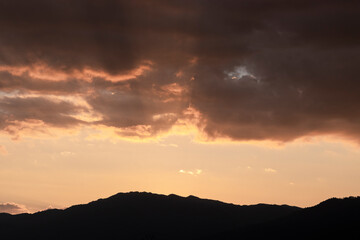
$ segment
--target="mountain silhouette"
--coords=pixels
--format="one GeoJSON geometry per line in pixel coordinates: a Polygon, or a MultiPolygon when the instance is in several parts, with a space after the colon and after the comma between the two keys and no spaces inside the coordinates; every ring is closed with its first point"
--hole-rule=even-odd
{"type": "Polygon", "coordinates": [[[340,236],[344,231],[351,234],[355,232],[359,222],[356,218],[360,211],[360,198],[330,199],[314,207],[305,209],[284,205],[274,205],[262,204],[241,206],[217,201],[198,198],[194,196],[182,197],[172,194],[168,196],[143,192],[132,192],[128,193],[120,193],[105,199],[101,199],[87,204],[73,206],[63,210],[53,209],[31,214],[20,214],[16,215],[0,214],[0,232],[4,239],[127,239],[131,240],[160,239],[260,239],[272,237],[276,239],[290,237],[307,236],[321,233],[328,230],[329,226],[333,227],[330,232],[335,232],[340,236]]]}
{"type": "Polygon", "coordinates": [[[357,239],[360,235],[360,197],[347,197],[349,198],[339,199],[335,198],[329,199],[315,206],[296,211],[286,216],[268,221],[262,223],[239,227],[230,231],[226,231],[215,234],[210,234],[204,238],[200,239],[222,239],[226,240],[231,239],[328,239],[332,238],[339,239],[357,239]]]}

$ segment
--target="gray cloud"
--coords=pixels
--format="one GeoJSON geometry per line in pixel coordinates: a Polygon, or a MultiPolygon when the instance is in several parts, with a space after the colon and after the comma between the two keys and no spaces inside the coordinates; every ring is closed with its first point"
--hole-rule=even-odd
{"type": "MultiPolygon", "coordinates": [[[[27,93],[66,95],[77,95],[87,101],[92,111],[101,115],[102,119],[91,123],[115,127],[124,135],[137,135],[133,130],[140,127],[150,136],[167,130],[180,119],[189,118],[182,113],[189,105],[201,113],[200,127],[211,137],[228,137],[235,140],[266,139],[289,141],[303,136],[323,134],[341,134],[359,139],[359,75],[360,52],[359,13],[360,5],[359,1],[323,0],[318,1],[302,0],[287,1],[281,0],[233,0],[213,1],[209,0],[183,1],[142,0],[126,1],[97,1],[39,0],[28,2],[14,0],[0,2],[0,90],[9,93],[20,91],[27,93]],[[50,73],[65,74],[65,78],[54,81],[48,73],[40,77],[30,71],[40,65],[46,67],[50,73]],[[115,80],[121,75],[131,75],[142,66],[148,69],[128,79],[115,80]],[[19,73],[12,69],[24,68],[28,70],[19,73]],[[98,74],[89,75],[85,71],[89,70],[98,74]]],[[[45,96],[29,100],[2,98],[0,105],[0,128],[4,130],[10,121],[42,120],[46,125],[70,127],[85,123],[69,115],[85,111],[74,104],[50,102],[45,96]]]]}
{"type": "Polygon", "coordinates": [[[0,203],[0,212],[13,214],[28,213],[28,211],[25,206],[14,203],[0,203]]]}
{"type": "Polygon", "coordinates": [[[41,79],[37,79],[32,77],[25,73],[20,76],[14,75],[6,71],[0,71],[0,90],[6,92],[11,92],[15,90],[24,92],[29,91],[37,93],[38,92],[45,92],[48,94],[64,94],[66,95],[71,94],[75,94],[80,93],[86,90],[86,84],[79,80],[75,79],[66,79],[62,81],[52,81],[41,79]]]}
{"type": "Polygon", "coordinates": [[[41,97],[4,97],[0,99],[0,129],[1,129],[15,136],[24,126],[20,124],[23,122],[28,122],[39,121],[46,126],[60,127],[61,128],[73,127],[80,124],[86,123],[72,116],[87,110],[82,107],[77,106],[67,101],[55,101],[41,97]]]}
{"type": "Polygon", "coordinates": [[[110,87],[94,92],[91,96],[87,97],[87,101],[94,111],[103,116],[103,119],[95,123],[113,127],[122,128],[123,130],[117,132],[122,135],[140,135],[130,129],[139,126],[146,127],[146,131],[142,131],[144,135],[153,136],[158,133],[168,130],[178,119],[182,117],[182,113],[188,106],[188,98],[185,87],[181,85],[181,81],[166,84],[166,80],[163,82],[164,75],[174,75],[168,77],[174,79],[175,73],[168,74],[163,72],[154,74],[132,81],[124,88],[123,84],[114,84],[110,87]],[[154,80],[148,81],[149,78],[154,80]]]}

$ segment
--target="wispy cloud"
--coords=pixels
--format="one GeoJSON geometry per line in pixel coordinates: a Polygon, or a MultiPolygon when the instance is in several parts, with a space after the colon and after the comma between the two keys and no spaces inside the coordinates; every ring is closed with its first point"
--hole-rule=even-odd
{"type": "Polygon", "coordinates": [[[177,148],[179,146],[176,144],[168,144],[162,143],[158,145],[161,145],[159,146],[166,147],[173,147],[177,148]]]}
{"type": "Polygon", "coordinates": [[[268,173],[277,173],[277,170],[270,168],[265,168],[264,171],[268,173]]]}
{"type": "Polygon", "coordinates": [[[185,170],[181,169],[180,171],[179,169],[179,173],[183,174],[194,175],[192,176],[197,176],[203,173],[204,172],[200,169],[190,170],[185,170]]]}
{"type": "Polygon", "coordinates": [[[27,213],[29,212],[27,208],[23,205],[14,203],[0,203],[0,212],[3,212],[13,214],[27,213]]]}
{"type": "Polygon", "coordinates": [[[75,153],[68,151],[64,151],[60,153],[60,155],[66,157],[70,156],[75,155],[75,153]]]}

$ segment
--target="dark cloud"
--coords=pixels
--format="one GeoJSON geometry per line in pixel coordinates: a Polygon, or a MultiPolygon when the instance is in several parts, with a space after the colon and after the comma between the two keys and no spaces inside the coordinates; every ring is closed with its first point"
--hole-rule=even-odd
{"type": "Polygon", "coordinates": [[[28,211],[25,206],[14,203],[0,203],[0,212],[4,213],[17,214],[23,213],[27,213],[28,211]]]}
{"type": "Polygon", "coordinates": [[[170,79],[174,78],[175,73],[170,71],[148,75],[145,79],[141,77],[128,83],[112,84],[101,81],[97,85],[107,86],[107,89],[98,90],[86,99],[94,111],[103,116],[102,120],[95,123],[124,129],[117,132],[122,135],[152,136],[160,132],[168,130],[178,119],[182,117],[182,113],[188,106],[188,98],[185,87],[181,84],[187,84],[180,80],[176,82],[165,84],[170,79]],[[141,127],[142,131],[131,131],[137,126],[141,127]],[[148,78],[153,79],[152,81],[148,81],[148,78]]]}
{"type": "Polygon", "coordinates": [[[84,124],[84,122],[72,116],[87,110],[85,108],[73,104],[67,101],[57,101],[48,99],[41,97],[4,97],[0,99],[0,129],[4,130],[12,134],[15,134],[24,127],[20,124],[23,122],[40,122],[48,126],[58,127],[62,128],[73,127],[80,124],[84,124]]]}
{"type": "Polygon", "coordinates": [[[22,74],[19,76],[14,75],[6,71],[0,71],[0,90],[6,92],[13,92],[14,90],[26,92],[25,91],[37,92],[42,93],[40,92],[45,92],[49,94],[64,94],[64,95],[81,93],[86,90],[86,84],[83,83],[83,81],[75,79],[68,79],[60,81],[51,81],[44,79],[37,79],[32,77],[27,73],[22,74]]]}
{"type": "MultiPolygon", "coordinates": [[[[257,139],[268,139],[286,141],[309,135],[328,134],[340,134],[359,138],[359,93],[360,34],[357,30],[360,26],[360,2],[353,0],[292,0],[247,0],[239,1],[185,0],[173,1],[151,0],[117,1],[83,0],[45,0],[27,1],[0,1],[0,90],[10,94],[16,92],[61,95],[75,95],[83,97],[91,107],[87,110],[101,115],[102,119],[91,123],[115,127],[124,135],[140,135],[139,131],[151,136],[168,129],[180,119],[189,118],[183,112],[190,106],[200,112],[201,119],[199,125],[210,137],[227,137],[238,140],[257,139]],[[60,77],[54,81],[52,74],[60,77]]],[[[47,125],[70,127],[83,123],[70,115],[83,111],[73,104],[51,102],[44,96],[29,101],[17,98],[2,98],[0,105],[0,126],[3,130],[9,121],[25,121],[32,118],[43,121],[47,125]]]]}
{"type": "Polygon", "coordinates": [[[239,79],[231,79],[219,70],[207,69],[195,82],[192,99],[193,104],[203,115],[206,122],[205,131],[213,137],[220,136],[224,137],[228,136],[237,139],[270,139],[286,141],[302,136],[332,133],[337,133],[345,135],[356,135],[360,133],[357,123],[360,119],[360,112],[357,104],[360,100],[357,90],[360,86],[357,80],[359,71],[357,65],[360,61],[359,52],[354,56],[354,50],[328,50],[318,51],[307,48],[272,50],[264,51],[259,55],[247,58],[247,62],[253,71],[254,77],[245,76],[239,79]]]}

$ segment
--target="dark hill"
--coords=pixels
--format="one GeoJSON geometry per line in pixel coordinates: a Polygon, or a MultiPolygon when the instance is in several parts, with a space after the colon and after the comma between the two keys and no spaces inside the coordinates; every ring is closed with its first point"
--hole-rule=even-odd
{"type": "Polygon", "coordinates": [[[355,239],[360,234],[360,197],[354,197],[339,199],[329,199],[313,207],[303,209],[295,207],[262,204],[246,206],[234,205],[212,200],[202,199],[193,196],[181,197],[173,194],[168,196],[148,193],[130,192],[132,193],[120,193],[105,199],[101,199],[87,204],[74,206],[64,210],[53,209],[33,214],[22,214],[16,215],[0,214],[0,232],[3,239],[140,239],[196,239],[200,240],[219,239],[223,240],[230,239],[324,239],[332,237],[339,239],[355,239]]]}
{"type": "Polygon", "coordinates": [[[328,239],[332,238],[337,239],[358,239],[360,235],[360,197],[348,197],[350,198],[339,199],[333,198],[325,201],[313,207],[303,209],[290,214],[281,218],[257,224],[240,227],[231,231],[226,231],[216,234],[211,234],[201,239],[259,239],[328,239]]]}
{"type": "Polygon", "coordinates": [[[185,197],[174,195],[162,195],[147,193],[132,192],[117,194],[106,199],[102,199],[83,205],[74,206],[64,210],[48,210],[32,214],[22,214],[18,215],[0,214],[0,234],[8,239],[196,239],[221,232],[228,232],[251,225],[259,224],[280,218],[299,211],[297,207],[270,205],[263,204],[247,206],[240,206],[211,200],[201,199],[193,196],[185,197]]]}

